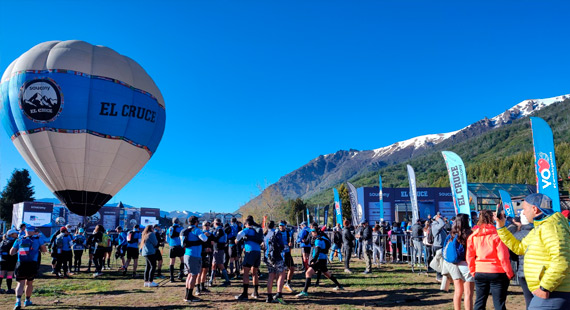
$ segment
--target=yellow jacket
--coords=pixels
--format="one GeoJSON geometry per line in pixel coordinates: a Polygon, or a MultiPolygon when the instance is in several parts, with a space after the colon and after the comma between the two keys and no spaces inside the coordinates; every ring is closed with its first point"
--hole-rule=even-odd
{"type": "Polygon", "coordinates": [[[535,219],[534,224],[535,228],[531,230],[526,237],[519,241],[504,227],[498,230],[498,235],[511,251],[518,255],[524,255],[524,272],[528,287],[531,292],[539,288],[540,286],[549,291],[570,292],[570,278],[568,275],[570,272],[570,227],[568,221],[560,212],[557,212],[540,220],[535,219]]]}

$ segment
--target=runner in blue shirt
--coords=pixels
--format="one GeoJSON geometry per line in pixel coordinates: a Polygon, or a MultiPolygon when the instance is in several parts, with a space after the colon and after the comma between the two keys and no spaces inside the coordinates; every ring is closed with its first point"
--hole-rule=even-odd
{"type": "Polygon", "coordinates": [[[119,225],[116,229],[117,233],[116,240],[116,244],[115,259],[121,259],[121,266],[119,269],[120,271],[124,271],[125,261],[125,257],[127,249],[127,233],[122,230],[124,229],[120,226],[119,225]]]}
{"type": "Polygon", "coordinates": [[[72,259],[72,250],[71,245],[72,241],[72,237],[66,227],[61,227],[60,232],[55,241],[55,249],[54,249],[57,253],[57,261],[55,269],[56,273],[55,274],[57,278],[61,277],[68,278],[68,269],[71,270],[70,263],[72,259]],[[63,276],[61,273],[62,267],[63,265],[63,276]]]}
{"type": "Polygon", "coordinates": [[[306,272],[305,277],[305,284],[304,288],[300,293],[295,296],[300,297],[308,297],[308,288],[310,287],[311,277],[316,273],[320,271],[337,286],[333,290],[337,291],[339,290],[343,290],[343,288],[334,276],[327,268],[327,253],[331,246],[331,242],[325,234],[318,229],[318,223],[312,223],[310,231],[314,241],[314,245],[309,268],[306,272]]]}
{"type": "Polygon", "coordinates": [[[245,240],[244,244],[245,254],[243,264],[244,273],[243,274],[243,289],[242,294],[234,297],[238,300],[243,301],[248,300],[249,274],[251,268],[252,271],[252,275],[254,287],[254,291],[251,296],[252,298],[257,299],[259,298],[258,287],[259,276],[258,271],[261,259],[261,250],[260,245],[263,241],[263,233],[261,227],[255,223],[252,216],[248,216],[245,222],[246,228],[239,232],[236,239],[236,243],[243,239],[245,240]]]}
{"type": "Polygon", "coordinates": [[[72,243],[74,262],[74,267],[73,267],[75,272],[78,273],[80,272],[82,255],[85,249],[86,245],[86,239],[84,235],[84,229],[82,228],[78,228],[77,232],[73,238],[72,243]]]}
{"type": "Polygon", "coordinates": [[[3,237],[0,246],[0,287],[3,278],[7,278],[6,279],[7,290],[0,289],[0,294],[14,294],[15,292],[12,288],[13,275],[14,271],[17,261],[17,256],[10,255],[10,251],[13,246],[19,235],[18,231],[14,229],[9,229],[3,237]]]}
{"type": "Polygon", "coordinates": [[[305,271],[308,270],[309,263],[309,259],[311,252],[311,244],[310,240],[311,238],[310,234],[310,230],[307,226],[307,222],[302,222],[301,225],[301,229],[298,234],[297,239],[297,243],[301,245],[300,246],[302,250],[302,254],[303,266],[305,271]]]}
{"type": "Polygon", "coordinates": [[[136,224],[132,231],[127,232],[127,259],[126,263],[123,267],[123,275],[126,275],[128,267],[130,264],[131,260],[133,260],[133,272],[132,277],[135,278],[136,276],[136,270],[138,265],[139,251],[139,247],[141,236],[140,229],[140,225],[136,224]]]}
{"type": "Polygon", "coordinates": [[[170,261],[170,282],[175,282],[174,273],[174,267],[176,262],[176,258],[179,258],[180,264],[178,278],[179,280],[183,280],[184,272],[184,263],[183,259],[184,253],[184,249],[181,244],[181,239],[180,235],[184,228],[180,223],[179,219],[175,217],[172,220],[173,224],[168,230],[166,235],[167,237],[167,241],[170,247],[170,251],[169,255],[170,261]]]}
{"type": "Polygon", "coordinates": [[[182,244],[185,249],[184,258],[185,267],[188,274],[186,281],[186,289],[184,301],[189,302],[197,302],[202,300],[194,295],[194,290],[197,278],[201,271],[202,267],[202,258],[201,254],[202,250],[202,242],[204,242],[208,239],[197,226],[198,222],[198,218],[195,216],[191,216],[188,220],[189,227],[183,230],[181,234],[181,238],[182,244]]]}
{"type": "Polygon", "coordinates": [[[35,230],[34,226],[28,225],[30,226],[26,226],[26,235],[20,239],[16,240],[10,252],[10,255],[18,255],[18,261],[16,264],[15,270],[16,280],[18,283],[16,290],[16,300],[15,309],[18,310],[22,308],[21,297],[24,292],[24,286],[26,297],[24,306],[32,306],[31,297],[33,289],[33,282],[37,274],[37,260],[39,252],[46,252],[46,248],[45,245],[41,244],[39,239],[35,238],[31,238],[35,230]]]}
{"type": "Polygon", "coordinates": [[[290,293],[294,293],[291,287],[291,281],[294,275],[295,267],[294,261],[292,257],[290,248],[293,246],[293,239],[292,232],[287,229],[287,222],[282,220],[279,224],[279,229],[282,234],[284,245],[283,253],[284,261],[285,265],[288,269],[286,280],[284,285],[284,289],[290,293]]]}

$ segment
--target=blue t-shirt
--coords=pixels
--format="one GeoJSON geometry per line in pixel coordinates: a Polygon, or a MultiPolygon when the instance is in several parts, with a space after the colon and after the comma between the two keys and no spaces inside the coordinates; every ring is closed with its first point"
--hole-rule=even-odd
{"type": "Polygon", "coordinates": [[[129,232],[130,235],[131,233],[131,242],[127,242],[127,247],[130,248],[138,248],[139,246],[140,241],[141,237],[141,233],[138,231],[134,231],[133,233],[129,232]]]}
{"type": "Polygon", "coordinates": [[[41,244],[37,237],[35,238],[24,237],[16,240],[12,248],[16,249],[18,254],[18,262],[37,262],[38,256],[40,250],[41,244]]]}
{"type": "Polygon", "coordinates": [[[84,235],[78,234],[80,235],[75,235],[73,238],[73,250],[84,250],[85,248],[86,239],[84,235]]]}
{"type": "Polygon", "coordinates": [[[324,253],[320,251],[326,249],[326,244],[324,240],[321,239],[329,239],[324,236],[320,236],[314,241],[315,246],[313,249],[313,253],[312,257],[316,257],[316,255],[318,255],[318,259],[327,259],[327,253],[324,253]]]}
{"type": "MultiPolygon", "coordinates": [[[[261,251],[260,244],[257,243],[252,241],[247,240],[244,242],[244,246],[245,252],[257,251],[261,251]]],[[[252,228],[245,228],[243,231],[245,236],[251,237],[255,236],[256,232],[256,230],[252,228]]]]}
{"type": "MultiPolygon", "coordinates": [[[[192,225],[187,229],[191,229],[190,233],[188,233],[188,241],[196,241],[200,240],[202,241],[207,240],[207,238],[200,229],[193,225],[192,225]]],[[[185,255],[187,255],[193,257],[201,257],[202,247],[202,245],[194,245],[196,246],[185,247],[185,255]]],[[[185,240],[186,236],[182,235],[181,236],[182,242],[185,240]]]]}
{"type": "Polygon", "coordinates": [[[169,244],[170,247],[179,246],[181,246],[181,238],[180,234],[184,228],[177,224],[175,224],[169,228],[167,234],[167,240],[169,244]]]}
{"type": "Polygon", "coordinates": [[[64,251],[71,251],[71,242],[73,239],[71,235],[67,235],[66,237],[65,234],[62,238],[62,246],[61,250],[64,251]]]}
{"type": "Polygon", "coordinates": [[[311,246],[310,242],[304,243],[303,240],[304,239],[307,237],[310,232],[308,227],[304,227],[299,234],[297,239],[297,243],[300,243],[300,246],[303,247],[311,247],[311,246]]]}
{"type": "Polygon", "coordinates": [[[127,244],[127,233],[123,231],[117,235],[117,245],[119,246],[123,246],[127,244]]]}

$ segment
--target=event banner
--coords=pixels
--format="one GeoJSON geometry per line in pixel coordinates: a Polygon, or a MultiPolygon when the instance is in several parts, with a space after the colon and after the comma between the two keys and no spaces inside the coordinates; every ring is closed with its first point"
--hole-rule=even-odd
{"type": "Polygon", "coordinates": [[[554,148],[553,135],[550,127],[543,119],[536,117],[530,117],[531,123],[535,162],[535,168],[537,183],[537,192],[544,194],[552,199],[552,209],[557,212],[561,211],[557,176],[557,172],[554,148]]]}
{"type": "Polygon", "coordinates": [[[359,225],[361,220],[364,213],[362,209],[362,206],[358,205],[357,191],[355,187],[349,182],[347,182],[350,201],[351,204],[352,218],[353,225],[356,227],[359,225]]]}
{"type": "Polygon", "coordinates": [[[380,220],[383,221],[384,219],[384,214],[383,197],[382,182],[382,178],[380,174],[379,177],[379,200],[380,216],[380,220]]]}
{"type": "Polygon", "coordinates": [[[307,226],[310,226],[311,221],[310,220],[310,212],[308,207],[306,207],[306,212],[307,222],[307,226]]]}
{"type": "Polygon", "coordinates": [[[327,226],[328,222],[329,206],[328,204],[326,207],[325,205],[324,212],[324,226],[327,226]]]}
{"type": "Polygon", "coordinates": [[[453,200],[456,215],[457,214],[461,213],[469,215],[469,223],[471,223],[471,218],[469,202],[469,198],[465,168],[463,161],[457,154],[449,151],[443,151],[442,154],[446,163],[449,176],[453,200]]]}
{"type": "Polygon", "coordinates": [[[320,207],[318,206],[316,207],[315,208],[315,219],[314,221],[318,224],[320,224],[320,220],[319,213],[320,207]]]}
{"type": "Polygon", "coordinates": [[[503,190],[499,190],[499,192],[505,212],[506,216],[515,218],[515,214],[510,194],[507,192],[503,190]]]}
{"type": "Polygon", "coordinates": [[[411,165],[407,165],[407,169],[409,182],[410,198],[412,206],[412,225],[416,223],[419,218],[419,214],[417,197],[416,180],[415,173],[413,168],[411,165]]]}
{"type": "Polygon", "coordinates": [[[340,197],[339,198],[338,190],[335,188],[333,188],[334,199],[335,207],[336,221],[343,229],[343,224],[342,213],[340,197]]]}

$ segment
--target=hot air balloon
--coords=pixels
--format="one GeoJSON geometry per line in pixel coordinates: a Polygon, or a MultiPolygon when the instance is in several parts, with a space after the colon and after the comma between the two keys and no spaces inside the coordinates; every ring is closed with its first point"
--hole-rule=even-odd
{"type": "Polygon", "coordinates": [[[52,192],[74,213],[85,216],[92,216],[138,173],[155,152],[161,140],[165,126],[165,103],[160,91],[151,78],[141,66],[131,59],[103,46],[95,46],[86,42],[74,41],[52,41],[38,44],[12,62],[4,73],[0,82],[1,121],[17,149],[33,170],[52,192]]]}

